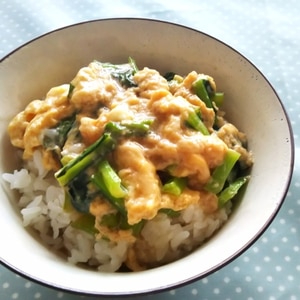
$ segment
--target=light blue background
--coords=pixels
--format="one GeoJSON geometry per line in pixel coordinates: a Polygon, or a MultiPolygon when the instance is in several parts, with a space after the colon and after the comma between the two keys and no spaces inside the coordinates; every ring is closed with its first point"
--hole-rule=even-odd
{"type": "MultiPolygon", "coordinates": [[[[235,48],[251,60],[266,76],[279,94],[291,120],[294,132],[296,156],[294,174],[290,189],[283,206],[272,224],[259,240],[249,249],[233,262],[214,274],[184,287],[153,295],[136,297],[137,300],[168,299],[213,299],[232,300],[236,299],[293,300],[300,299],[300,168],[298,156],[299,152],[300,84],[300,4],[299,0],[229,1],[174,0],[170,1],[147,0],[105,1],[63,0],[59,1],[14,0],[0,1],[0,59],[21,45],[38,36],[54,29],[78,22],[101,18],[122,17],[146,17],[174,22],[198,29],[216,37],[235,48]]],[[[39,285],[15,274],[3,266],[0,266],[0,299],[56,299],[75,300],[89,298],[70,294],[39,285]]]]}

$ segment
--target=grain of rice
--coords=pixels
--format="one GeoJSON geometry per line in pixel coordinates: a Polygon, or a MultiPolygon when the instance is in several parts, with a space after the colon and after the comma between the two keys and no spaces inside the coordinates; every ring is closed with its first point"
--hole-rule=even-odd
{"type": "Polygon", "coordinates": [[[31,177],[26,169],[21,169],[20,171],[16,170],[14,170],[13,174],[5,173],[3,175],[3,179],[8,182],[10,183],[10,188],[13,189],[22,189],[29,185],[31,182],[31,177]]]}

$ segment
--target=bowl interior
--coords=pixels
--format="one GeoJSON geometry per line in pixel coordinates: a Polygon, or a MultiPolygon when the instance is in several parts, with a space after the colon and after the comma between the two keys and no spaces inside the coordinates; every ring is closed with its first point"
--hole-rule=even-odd
{"type": "Polygon", "coordinates": [[[193,70],[209,74],[215,78],[219,90],[225,92],[226,98],[224,106],[228,119],[248,135],[249,147],[254,152],[255,162],[251,172],[251,178],[239,207],[234,211],[226,225],[207,243],[199,249],[185,258],[165,266],[140,273],[129,273],[103,274],[69,265],[64,259],[47,249],[31,234],[24,229],[15,202],[15,196],[1,180],[0,200],[1,198],[0,223],[2,239],[0,250],[0,256],[3,263],[20,273],[42,283],[72,291],[93,294],[111,295],[143,293],[160,290],[182,284],[207,275],[229,262],[254,242],[273,219],[281,205],[289,185],[293,167],[293,142],[289,122],[278,96],[263,75],[246,59],[227,45],[203,33],[177,25],[158,21],[134,19],[110,19],[83,23],[52,32],[27,44],[3,59],[0,65],[0,96],[2,108],[0,112],[1,161],[0,173],[11,171],[18,167],[18,160],[9,142],[6,132],[8,121],[31,100],[43,97],[51,87],[70,81],[79,69],[94,59],[116,63],[126,62],[129,56],[133,57],[140,68],[144,66],[158,69],[163,73],[171,70],[183,75],[193,70]]]}

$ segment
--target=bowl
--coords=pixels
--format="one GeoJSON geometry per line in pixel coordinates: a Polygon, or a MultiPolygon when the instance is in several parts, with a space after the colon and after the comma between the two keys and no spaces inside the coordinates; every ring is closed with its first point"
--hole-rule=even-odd
{"type": "Polygon", "coordinates": [[[81,268],[67,263],[65,259],[46,248],[30,230],[24,229],[19,211],[16,205],[16,194],[11,192],[1,177],[1,196],[0,224],[2,240],[0,250],[1,262],[10,269],[32,280],[48,286],[72,292],[93,295],[125,295],[142,294],[161,291],[183,285],[207,276],[234,260],[257,240],[271,223],[284,201],[291,179],[294,160],[293,140],[291,126],[283,105],[275,91],[266,78],[251,62],[237,51],[219,40],[202,32],[179,25],[156,20],[127,18],[98,20],[77,24],[53,31],[35,39],[17,49],[2,59],[0,65],[0,91],[1,107],[0,116],[1,154],[0,173],[9,172],[18,167],[14,150],[10,144],[7,133],[7,124],[15,114],[23,109],[30,100],[42,98],[51,87],[69,82],[79,69],[95,59],[105,62],[119,63],[126,62],[129,56],[133,57],[139,65],[154,68],[164,73],[170,70],[182,74],[194,70],[208,74],[214,77],[220,91],[224,91],[226,96],[224,107],[228,119],[248,135],[248,147],[254,154],[255,162],[251,170],[251,178],[241,200],[236,206],[225,225],[201,247],[187,256],[172,263],[146,271],[126,273],[103,273],[81,268]]]}

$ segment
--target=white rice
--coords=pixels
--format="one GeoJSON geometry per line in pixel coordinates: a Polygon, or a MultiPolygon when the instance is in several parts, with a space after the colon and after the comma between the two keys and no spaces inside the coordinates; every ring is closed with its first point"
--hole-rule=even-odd
{"type": "MultiPolygon", "coordinates": [[[[18,190],[21,194],[18,203],[23,220],[23,225],[33,227],[39,234],[43,242],[52,248],[58,250],[62,250],[67,253],[68,261],[73,264],[84,263],[94,267],[103,272],[113,272],[118,270],[126,259],[129,246],[127,242],[121,241],[117,243],[102,239],[96,241],[92,235],[74,228],[70,225],[75,215],[64,210],[64,191],[57,183],[52,174],[48,174],[43,167],[40,152],[36,151],[32,160],[27,162],[23,168],[12,173],[6,173],[2,175],[4,180],[10,184],[10,188],[18,190]]],[[[218,212],[209,216],[204,214],[200,207],[192,205],[182,212],[176,223],[165,214],[159,214],[152,220],[147,222],[141,233],[145,241],[152,247],[148,258],[155,265],[162,264],[178,258],[197,247],[213,234],[228,219],[229,207],[219,210],[218,212]]]]}

